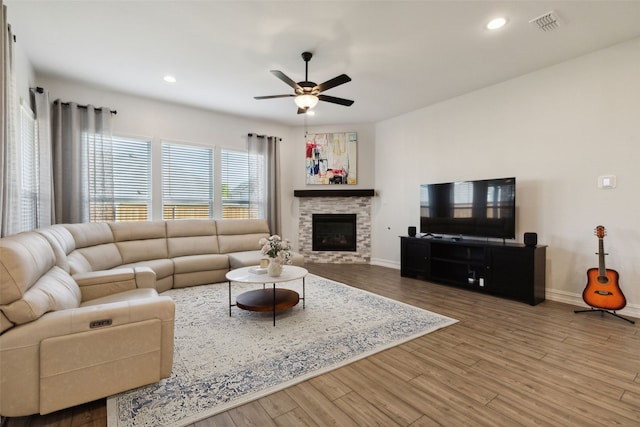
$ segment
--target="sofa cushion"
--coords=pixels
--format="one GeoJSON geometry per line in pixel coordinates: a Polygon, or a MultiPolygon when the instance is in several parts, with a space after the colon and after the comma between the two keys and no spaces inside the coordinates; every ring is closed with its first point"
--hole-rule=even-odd
{"type": "Polygon", "coordinates": [[[107,223],[81,223],[79,224],[65,224],[64,226],[72,235],[74,239],[76,248],[83,248],[108,243],[114,243],[114,237],[110,227],[107,223]]]}
{"type": "Polygon", "coordinates": [[[173,287],[174,289],[207,284],[221,283],[226,281],[226,275],[229,270],[227,269],[223,269],[219,270],[212,270],[183,273],[175,273],[173,287]]]}
{"type": "Polygon", "coordinates": [[[55,266],[46,273],[32,286],[26,291],[22,298],[8,305],[2,306],[2,311],[10,321],[16,324],[23,324],[37,319],[47,312],[75,308],[80,305],[81,297],[80,289],[76,283],[67,272],[56,266],[55,266]]]}
{"type": "Polygon", "coordinates": [[[166,221],[142,221],[140,222],[125,222],[109,223],[114,237],[114,241],[118,242],[136,240],[144,240],[151,239],[166,238],[166,221]]]}
{"type": "Polygon", "coordinates": [[[68,252],[69,270],[72,275],[91,271],[109,269],[121,265],[123,261],[119,251],[114,242],[113,232],[107,223],[84,223],[80,224],[65,224],[64,226],[74,238],[76,251],[68,252]]]}
{"type": "Polygon", "coordinates": [[[71,275],[93,271],[110,269],[119,266],[123,263],[123,259],[115,243],[107,243],[94,246],[81,248],[74,251],[67,256],[71,275]]]}
{"type": "Polygon", "coordinates": [[[98,298],[87,301],[81,304],[82,307],[93,306],[121,302],[131,301],[141,299],[158,297],[158,293],[155,289],[147,288],[137,288],[98,298]]]}
{"type": "Polygon", "coordinates": [[[149,222],[134,222],[110,223],[116,244],[122,257],[123,263],[128,264],[143,261],[168,258],[168,254],[166,236],[166,226],[165,221],[151,221],[149,222]]]}
{"type": "Polygon", "coordinates": [[[208,255],[195,255],[173,258],[174,266],[174,274],[202,271],[227,269],[229,269],[229,259],[227,255],[210,254],[208,255]]]}
{"type": "Polygon", "coordinates": [[[159,239],[137,240],[130,241],[118,242],[116,244],[125,264],[160,259],[164,259],[168,258],[167,244],[165,238],[159,239]]]}
{"type": "Polygon", "coordinates": [[[168,256],[172,258],[189,255],[214,254],[219,254],[217,233],[215,220],[177,220],[173,221],[167,221],[167,234],[168,256]]]}
{"type": "Polygon", "coordinates": [[[70,267],[67,255],[74,251],[76,248],[74,237],[64,225],[59,224],[36,230],[35,231],[44,236],[52,246],[56,257],[56,265],[68,272],[70,271],[70,267]]]}
{"type": "Polygon", "coordinates": [[[220,220],[216,221],[216,225],[218,233],[218,242],[220,253],[227,254],[233,252],[237,252],[258,250],[262,247],[259,243],[260,238],[269,238],[269,228],[266,220],[263,219],[243,220],[220,220]]]}
{"type": "Polygon", "coordinates": [[[55,253],[45,237],[35,232],[26,232],[0,239],[0,305],[13,302],[21,298],[27,290],[31,287],[48,271],[55,265],[55,253]]]}
{"type": "Polygon", "coordinates": [[[204,254],[200,255],[192,255],[173,258],[175,268],[173,286],[174,288],[178,288],[213,283],[217,283],[225,280],[225,275],[229,270],[229,258],[223,254],[204,254]]]}
{"type": "Polygon", "coordinates": [[[235,269],[244,267],[249,266],[254,266],[259,265],[261,259],[266,257],[262,254],[260,250],[255,250],[253,251],[248,251],[228,253],[229,263],[231,269],[235,269]]]}

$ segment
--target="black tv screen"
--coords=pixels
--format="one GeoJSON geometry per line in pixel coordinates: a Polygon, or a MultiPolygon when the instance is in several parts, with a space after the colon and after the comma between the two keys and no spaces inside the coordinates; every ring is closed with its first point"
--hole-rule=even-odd
{"type": "Polygon", "coordinates": [[[422,184],[420,190],[420,232],[425,234],[485,237],[515,239],[515,209],[516,181],[515,177],[494,179],[430,184],[422,184]]]}

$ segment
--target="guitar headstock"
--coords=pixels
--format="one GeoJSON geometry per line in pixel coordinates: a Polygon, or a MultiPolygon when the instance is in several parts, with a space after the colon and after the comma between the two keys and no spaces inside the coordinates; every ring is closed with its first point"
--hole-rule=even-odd
{"type": "Polygon", "coordinates": [[[606,234],[606,231],[604,226],[600,225],[595,228],[594,233],[599,239],[603,239],[606,234]]]}

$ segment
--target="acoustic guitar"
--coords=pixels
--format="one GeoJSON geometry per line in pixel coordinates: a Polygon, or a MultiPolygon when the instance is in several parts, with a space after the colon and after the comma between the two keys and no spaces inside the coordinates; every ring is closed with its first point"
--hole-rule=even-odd
{"type": "Polygon", "coordinates": [[[590,268],[587,272],[588,281],[582,295],[584,302],[590,306],[595,308],[615,311],[626,307],[626,300],[618,284],[619,276],[617,271],[605,268],[604,238],[606,231],[604,226],[598,225],[595,230],[595,234],[598,238],[598,244],[599,268],[590,268]]]}

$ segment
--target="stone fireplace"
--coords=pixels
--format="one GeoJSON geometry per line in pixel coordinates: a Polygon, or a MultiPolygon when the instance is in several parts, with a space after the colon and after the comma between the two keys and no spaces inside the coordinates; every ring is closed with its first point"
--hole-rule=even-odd
{"type": "Polygon", "coordinates": [[[310,262],[325,263],[369,263],[371,256],[371,215],[373,190],[296,190],[293,195],[299,198],[299,227],[298,231],[299,239],[298,251],[310,262]],[[314,221],[316,226],[314,231],[314,221]]]}

